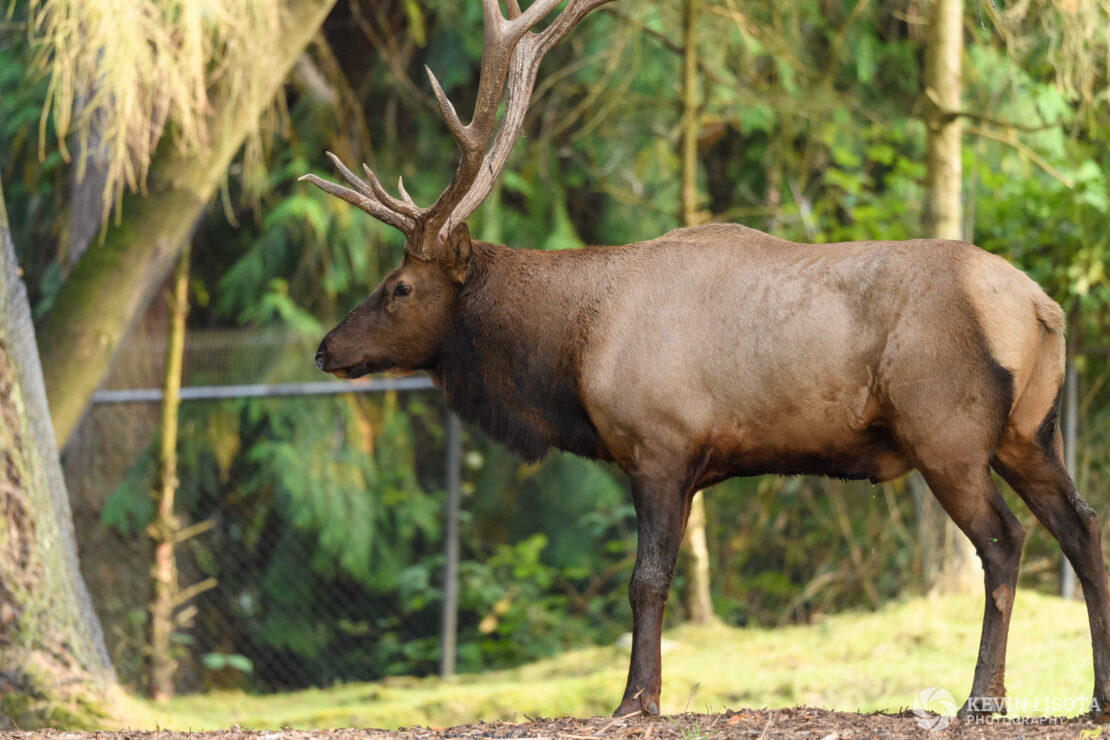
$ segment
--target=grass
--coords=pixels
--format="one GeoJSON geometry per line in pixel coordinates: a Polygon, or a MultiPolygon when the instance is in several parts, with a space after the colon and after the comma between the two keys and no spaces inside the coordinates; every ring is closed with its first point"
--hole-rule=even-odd
{"type": "MultiPolygon", "coordinates": [[[[809,705],[849,711],[896,710],[909,707],[922,688],[943,687],[961,703],[969,689],[977,652],[982,608],[982,597],[921,597],[888,605],[878,612],[837,615],[808,626],[768,629],[682,626],[665,634],[672,644],[663,654],[663,712],[718,711],[728,708],[809,705]]],[[[231,691],[177,698],[162,706],[129,698],[124,709],[130,727],[182,730],[216,729],[234,724],[251,728],[395,727],[416,725],[447,726],[481,720],[517,720],[541,716],[588,716],[609,714],[619,701],[627,666],[627,647],[607,646],[574,651],[515,669],[463,676],[449,680],[404,678],[262,697],[231,691]]],[[[1011,628],[1007,677],[1008,696],[1044,702],[1052,698],[1089,697],[1092,684],[1091,651],[1084,605],[1027,591],[1018,591],[1011,628]]]]}

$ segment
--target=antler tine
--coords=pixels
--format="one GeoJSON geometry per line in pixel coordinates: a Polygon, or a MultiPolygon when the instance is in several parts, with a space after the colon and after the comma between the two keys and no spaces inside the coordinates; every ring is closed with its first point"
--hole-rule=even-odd
{"type": "Polygon", "coordinates": [[[536,0],[532,5],[517,18],[511,21],[510,26],[514,27],[513,33],[518,33],[522,35],[534,26],[545,17],[560,4],[563,0],[536,0]]]}
{"type": "Polygon", "coordinates": [[[598,7],[614,0],[570,0],[567,6],[546,30],[534,35],[538,37],[541,46],[540,57],[552,46],[559,41],[586,15],[598,7]]]}
{"type": "Polygon", "coordinates": [[[403,183],[403,177],[399,175],[398,180],[398,190],[403,200],[407,203],[415,207],[415,203],[409,194],[406,190],[403,183]]]}
{"type": "MultiPolygon", "coordinates": [[[[521,129],[541,62],[546,52],[567,34],[583,17],[596,8],[613,0],[570,0],[567,6],[551,24],[541,32],[526,35],[516,47],[511,59],[506,93],[505,112],[495,139],[478,171],[477,179],[455,208],[444,225],[442,233],[447,232],[456,224],[465,221],[481,204],[507,162],[521,129]]],[[[516,0],[506,0],[511,6],[516,0]]]]}
{"type": "Polygon", "coordinates": [[[383,206],[378,202],[358,192],[322,179],[314,174],[306,174],[297,179],[301,181],[308,181],[325,192],[337,197],[362,210],[373,217],[397,229],[407,235],[411,234],[415,227],[415,222],[406,216],[392,211],[383,206]]]}
{"type": "MultiPolygon", "coordinates": [[[[484,45],[478,89],[473,114],[469,124],[464,125],[432,72],[428,72],[436,99],[448,128],[461,150],[461,157],[454,177],[433,205],[425,210],[430,234],[441,233],[459,202],[472,190],[472,186],[478,177],[497,124],[497,113],[515,50],[530,29],[557,6],[563,0],[536,0],[525,12],[519,12],[519,2],[507,0],[511,19],[507,19],[501,12],[499,0],[482,0],[484,31],[484,45]]],[[[417,249],[423,255],[436,249],[433,245],[417,249]]]]}
{"type": "Polygon", "coordinates": [[[415,206],[411,199],[400,200],[390,195],[384,188],[375,174],[367,164],[363,163],[363,168],[366,174],[374,196],[378,200],[389,209],[410,217],[416,220],[422,215],[421,209],[415,206]]]}
{"type": "Polygon", "coordinates": [[[400,200],[389,194],[369,167],[363,164],[369,182],[364,181],[348,169],[334,154],[328,153],[343,178],[353,189],[337,185],[310,174],[301,178],[407,234],[406,251],[419,259],[432,259],[451,229],[470,215],[487,196],[507,160],[522,126],[543,55],[592,9],[612,0],[571,0],[551,24],[538,34],[529,31],[564,0],[535,0],[522,12],[519,0],[505,0],[507,17],[501,13],[500,0],[483,0],[484,44],[477,96],[471,121],[464,125],[434,74],[425,67],[443,119],[461,151],[460,161],[451,181],[429,209],[417,207],[399,179],[400,200]],[[497,125],[498,106],[504,96],[506,105],[501,125],[497,125]]]}
{"type": "Polygon", "coordinates": [[[520,13],[519,4],[509,0],[509,12],[516,15],[509,21],[502,15],[498,0],[483,0],[484,45],[478,91],[473,116],[466,128],[473,146],[480,146],[483,153],[492,135],[513,52],[528,30],[559,5],[562,0],[537,0],[524,12],[520,13]]]}
{"type": "MultiPolygon", "coordinates": [[[[332,160],[340,174],[355,190],[326,181],[313,174],[304,175],[298,180],[310,182],[326,192],[354,205],[375,218],[396,228],[406,234],[412,233],[419,210],[415,206],[402,203],[392,198],[377,184],[377,190],[387,197],[381,198],[372,186],[363,181],[347,168],[337,156],[330,151],[325,154],[332,160]],[[395,209],[394,204],[401,205],[395,209]]],[[[366,168],[373,183],[378,183],[376,177],[366,168]]]]}
{"type": "Polygon", "coordinates": [[[433,92],[442,115],[450,132],[461,148],[470,144],[467,135],[467,126],[462,123],[453,105],[447,97],[431,69],[425,64],[425,70],[433,89],[433,92]]]}
{"type": "Polygon", "coordinates": [[[336,155],[329,151],[324,152],[335,166],[343,178],[361,194],[366,197],[372,199],[376,197],[370,187],[345,166],[341,160],[336,155]]]}

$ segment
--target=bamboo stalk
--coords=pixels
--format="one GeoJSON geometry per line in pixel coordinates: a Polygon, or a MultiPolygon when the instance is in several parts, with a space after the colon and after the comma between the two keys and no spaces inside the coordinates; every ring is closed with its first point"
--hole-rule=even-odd
{"type": "Polygon", "coordinates": [[[155,518],[148,530],[154,544],[154,555],[152,567],[152,599],[150,609],[150,660],[149,689],[151,697],[157,701],[167,701],[174,693],[173,678],[177,665],[171,653],[171,638],[174,626],[172,613],[188,591],[179,593],[174,548],[179,533],[174,512],[174,502],[178,482],[176,453],[186,316],[188,312],[188,297],[189,249],[187,245],[176,263],[170,300],[171,320],[166,358],[162,408],[160,461],[161,471],[159,488],[155,492],[155,518]]]}

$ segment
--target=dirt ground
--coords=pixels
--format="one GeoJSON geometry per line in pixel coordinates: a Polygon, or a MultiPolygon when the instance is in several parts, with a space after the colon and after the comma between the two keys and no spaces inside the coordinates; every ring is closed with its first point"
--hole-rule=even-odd
{"type": "Polygon", "coordinates": [[[565,738],[589,740],[596,738],[623,738],[629,740],[704,740],[793,738],[799,740],[881,740],[907,738],[933,738],[939,740],[1042,738],[1049,740],[1064,738],[1101,738],[1105,728],[1110,739],[1110,729],[1081,719],[1047,718],[963,722],[929,715],[920,719],[909,711],[898,714],[857,714],[807,708],[773,710],[748,710],[718,714],[687,714],[662,717],[532,719],[521,723],[481,723],[445,728],[414,727],[391,731],[369,729],[252,731],[234,726],[227,730],[200,733],[162,732],[107,732],[87,733],[52,731],[0,733],[0,737],[24,740],[172,740],[178,738],[224,740],[339,740],[369,738],[395,738],[407,740],[433,740],[452,738],[565,738]],[[929,731],[922,724],[939,725],[929,731]]]}

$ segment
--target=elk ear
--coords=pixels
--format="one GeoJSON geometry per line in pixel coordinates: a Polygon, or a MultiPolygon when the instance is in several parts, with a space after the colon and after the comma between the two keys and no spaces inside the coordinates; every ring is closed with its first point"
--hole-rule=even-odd
{"type": "Polygon", "coordinates": [[[452,230],[443,247],[442,253],[444,267],[453,281],[460,285],[465,282],[469,269],[472,251],[471,238],[466,223],[460,223],[452,230]]]}

